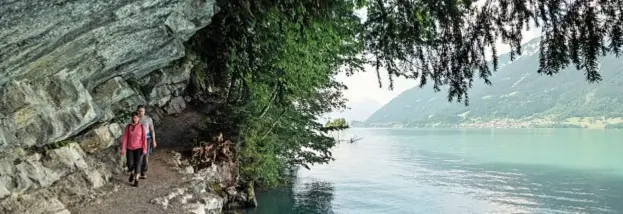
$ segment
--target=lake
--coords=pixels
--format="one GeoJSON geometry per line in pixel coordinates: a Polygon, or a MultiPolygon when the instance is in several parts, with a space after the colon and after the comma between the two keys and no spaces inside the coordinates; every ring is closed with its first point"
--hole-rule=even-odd
{"type": "Polygon", "coordinates": [[[341,135],[345,138],[353,135],[363,139],[352,144],[343,143],[334,149],[335,161],[327,165],[314,166],[311,170],[301,170],[293,187],[258,193],[259,207],[249,213],[273,214],[286,213],[397,213],[563,213],[623,213],[623,130],[541,129],[352,129],[341,135]]]}

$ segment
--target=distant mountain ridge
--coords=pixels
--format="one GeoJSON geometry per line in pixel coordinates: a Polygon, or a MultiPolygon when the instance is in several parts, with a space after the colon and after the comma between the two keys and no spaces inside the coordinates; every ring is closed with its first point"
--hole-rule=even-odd
{"type": "Polygon", "coordinates": [[[539,40],[535,39],[523,45],[523,54],[511,62],[508,53],[499,57],[500,68],[490,78],[492,86],[485,85],[481,79],[474,79],[474,86],[469,92],[470,106],[465,107],[463,103],[448,102],[446,88],[436,94],[430,85],[421,88],[415,87],[407,90],[392,100],[369,117],[365,122],[365,126],[404,126],[408,127],[433,126],[469,126],[469,125],[490,127],[539,126],[550,124],[569,124],[584,127],[595,125],[602,126],[609,124],[623,122],[623,95],[620,87],[623,85],[623,59],[612,56],[607,56],[602,59],[600,64],[603,80],[598,83],[588,83],[585,79],[584,72],[576,70],[573,65],[553,76],[541,75],[537,73],[539,62],[539,40]]]}
{"type": "Polygon", "coordinates": [[[367,118],[383,106],[376,101],[371,99],[364,99],[354,102],[350,102],[348,105],[350,109],[347,109],[342,112],[335,112],[330,114],[329,117],[334,119],[337,118],[344,118],[348,121],[365,121],[367,118]]]}

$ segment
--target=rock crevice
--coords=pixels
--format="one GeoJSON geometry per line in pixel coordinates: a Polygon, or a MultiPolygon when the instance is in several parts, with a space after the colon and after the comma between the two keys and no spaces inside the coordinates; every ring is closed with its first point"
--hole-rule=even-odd
{"type": "Polygon", "coordinates": [[[112,174],[119,172],[121,164],[118,159],[118,150],[115,146],[131,111],[139,104],[147,104],[155,112],[166,114],[177,114],[184,110],[190,99],[184,95],[192,71],[201,63],[196,55],[185,47],[185,43],[196,32],[210,23],[212,17],[218,10],[214,0],[117,0],[109,1],[65,0],[49,1],[45,0],[23,1],[8,1],[0,2],[0,206],[0,213],[69,213],[66,208],[92,197],[95,190],[109,182],[112,174]],[[60,141],[68,142],[57,148],[45,147],[60,141]]]}

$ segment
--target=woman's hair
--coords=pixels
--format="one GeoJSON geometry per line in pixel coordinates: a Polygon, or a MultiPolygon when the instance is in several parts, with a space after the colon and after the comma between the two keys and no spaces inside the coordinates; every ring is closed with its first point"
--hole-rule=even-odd
{"type": "MultiPolygon", "coordinates": [[[[133,125],[133,121],[132,120],[130,126],[129,124],[131,131],[134,131],[135,125],[133,125]]],[[[136,116],[137,117],[140,115],[136,112],[132,112],[131,116],[132,118],[136,116]]]]}

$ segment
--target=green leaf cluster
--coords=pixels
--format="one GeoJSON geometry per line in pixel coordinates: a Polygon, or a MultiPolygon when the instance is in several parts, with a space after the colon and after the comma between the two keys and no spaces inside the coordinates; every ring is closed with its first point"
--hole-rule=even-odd
{"type": "Polygon", "coordinates": [[[349,125],[345,118],[340,118],[332,120],[331,120],[326,123],[323,129],[324,130],[332,131],[341,130],[349,128],[349,125]]]}
{"type": "Polygon", "coordinates": [[[207,92],[207,86],[221,78],[220,86],[224,88],[222,104],[207,121],[204,128],[214,133],[221,132],[236,143],[241,176],[264,186],[274,186],[283,183],[283,173],[290,167],[327,163],[333,159],[329,150],[338,142],[330,136],[319,121],[319,116],[346,107],[342,92],[346,87],[335,79],[336,74],[345,71],[353,72],[361,66],[361,60],[356,56],[363,51],[363,43],[354,36],[361,26],[359,18],[352,13],[355,4],[346,1],[324,6],[333,8],[322,14],[310,10],[305,1],[293,6],[286,4],[260,4],[245,10],[247,3],[224,2],[220,5],[223,11],[213,18],[213,23],[198,35],[193,46],[209,64],[207,69],[193,73],[194,92],[207,92]]]}
{"type": "Polygon", "coordinates": [[[522,51],[523,31],[535,26],[541,28],[540,60],[537,72],[542,74],[553,75],[571,65],[580,70],[584,70],[586,79],[590,82],[601,81],[602,77],[599,71],[599,58],[611,53],[618,56],[622,53],[623,43],[623,5],[620,0],[580,1],[550,0],[535,1],[529,0],[486,0],[477,5],[475,1],[421,0],[377,0],[367,2],[368,18],[365,22],[363,36],[366,44],[365,53],[371,56],[370,63],[376,66],[377,73],[382,69],[386,69],[390,80],[390,90],[393,86],[393,77],[402,77],[418,80],[421,87],[432,81],[435,92],[441,90],[441,86],[448,86],[448,100],[468,103],[467,91],[472,87],[474,78],[481,78],[487,84],[491,84],[489,78],[493,72],[498,70],[498,51],[495,44],[500,40],[511,47],[510,57],[513,61],[522,51]]]}

